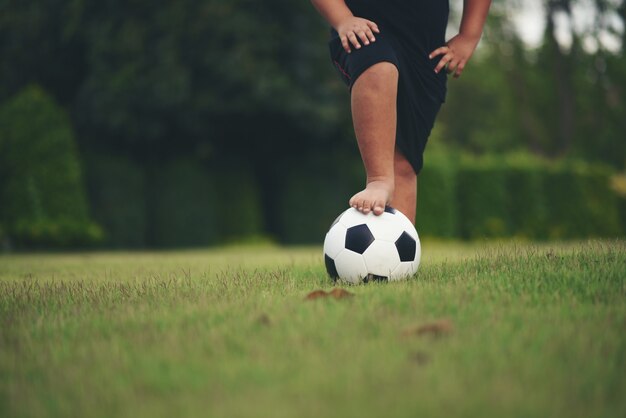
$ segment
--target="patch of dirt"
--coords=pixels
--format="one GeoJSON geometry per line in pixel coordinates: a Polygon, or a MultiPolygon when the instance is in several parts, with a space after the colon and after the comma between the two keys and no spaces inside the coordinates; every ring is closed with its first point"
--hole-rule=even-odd
{"type": "Polygon", "coordinates": [[[256,320],[256,323],[263,326],[269,326],[271,325],[271,321],[269,317],[266,313],[262,313],[256,320]]]}
{"type": "Polygon", "coordinates": [[[406,328],[402,333],[402,337],[423,336],[442,337],[451,334],[454,328],[452,322],[448,319],[442,319],[406,328]]]}
{"type": "Polygon", "coordinates": [[[305,300],[314,300],[322,298],[328,298],[341,299],[350,298],[355,295],[349,292],[344,289],[339,288],[335,288],[328,292],[321,290],[316,290],[308,294],[305,298],[305,300]]]}

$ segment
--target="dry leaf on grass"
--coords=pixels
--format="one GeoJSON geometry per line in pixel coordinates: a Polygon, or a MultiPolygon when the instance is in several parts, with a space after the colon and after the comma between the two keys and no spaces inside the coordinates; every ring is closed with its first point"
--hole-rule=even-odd
{"type": "Polygon", "coordinates": [[[354,296],[355,295],[349,292],[344,289],[339,288],[335,288],[329,292],[328,295],[337,299],[349,298],[354,296]]]}
{"type": "Polygon", "coordinates": [[[325,298],[329,296],[328,295],[326,291],[322,290],[315,290],[307,295],[305,298],[305,300],[313,300],[321,298],[325,298]]]}
{"type": "Polygon", "coordinates": [[[450,334],[453,330],[453,326],[452,322],[448,319],[443,319],[434,321],[415,326],[407,327],[402,333],[402,337],[419,336],[424,336],[428,335],[436,337],[444,336],[450,334]]]}
{"type": "Polygon", "coordinates": [[[335,288],[328,292],[321,290],[316,290],[308,294],[305,298],[305,300],[315,300],[321,298],[329,298],[340,299],[349,298],[355,295],[343,289],[339,288],[335,288]]]}

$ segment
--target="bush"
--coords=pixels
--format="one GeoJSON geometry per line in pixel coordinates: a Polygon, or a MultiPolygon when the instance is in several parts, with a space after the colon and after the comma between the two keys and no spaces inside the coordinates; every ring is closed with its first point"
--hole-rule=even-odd
{"type": "Polygon", "coordinates": [[[4,223],[9,240],[19,247],[60,247],[92,244],[100,240],[102,235],[99,227],[90,221],[76,146],[68,116],[39,87],[32,86],[25,89],[0,108],[0,165],[2,169],[0,176],[0,220],[4,223]]]}
{"type": "Polygon", "coordinates": [[[91,223],[86,225],[82,222],[65,218],[61,218],[56,220],[47,220],[43,219],[35,220],[28,220],[22,219],[17,222],[13,229],[14,233],[14,243],[20,248],[43,248],[72,247],[89,242],[94,243],[102,241],[103,237],[103,231],[98,225],[91,223]]]}

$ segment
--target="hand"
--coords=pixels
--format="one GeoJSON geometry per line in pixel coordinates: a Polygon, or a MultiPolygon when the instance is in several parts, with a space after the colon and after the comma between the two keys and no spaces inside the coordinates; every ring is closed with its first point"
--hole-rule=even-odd
{"type": "Polygon", "coordinates": [[[438,48],[429,54],[429,58],[432,59],[439,55],[443,55],[434,71],[437,73],[447,65],[446,69],[449,74],[454,73],[454,78],[459,78],[467,62],[472,55],[478,43],[479,38],[477,39],[459,34],[449,40],[446,45],[438,48]]]}
{"type": "Polygon", "coordinates": [[[361,44],[359,42],[359,38],[364,45],[366,45],[376,40],[373,32],[380,33],[377,24],[366,19],[353,16],[350,16],[339,23],[336,29],[339,35],[343,47],[346,52],[350,54],[351,50],[350,43],[357,49],[361,48],[361,44]]]}

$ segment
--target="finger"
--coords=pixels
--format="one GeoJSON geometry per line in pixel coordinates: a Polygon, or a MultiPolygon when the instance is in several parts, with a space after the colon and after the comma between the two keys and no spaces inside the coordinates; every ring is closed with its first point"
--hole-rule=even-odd
{"type": "Polygon", "coordinates": [[[376,23],[371,21],[367,21],[368,26],[372,29],[371,30],[377,33],[380,33],[380,31],[377,24],[376,23]]]}
{"type": "Polygon", "coordinates": [[[369,27],[366,32],[366,34],[372,43],[376,41],[376,39],[370,28],[369,27]]]}
{"type": "Polygon", "coordinates": [[[350,32],[347,36],[348,36],[348,38],[352,44],[356,49],[360,49],[361,47],[360,43],[359,43],[357,38],[354,32],[350,32]]]}
{"type": "Polygon", "coordinates": [[[454,78],[459,78],[461,75],[465,66],[465,62],[460,62],[458,66],[455,73],[454,78]]]}
{"type": "Polygon", "coordinates": [[[344,49],[348,54],[349,52],[350,54],[351,50],[348,40],[346,36],[342,36],[341,39],[341,43],[344,49]]]}
{"type": "Polygon", "coordinates": [[[435,73],[439,73],[444,66],[450,61],[453,59],[453,54],[449,53],[442,57],[438,64],[435,68],[435,73]]]}
{"type": "Polygon", "coordinates": [[[431,59],[439,55],[448,53],[450,49],[449,48],[448,46],[444,46],[436,49],[432,52],[429,55],[430,60],[431,59]]]}
{"type": "Polygon", "coordinates": [[[460,62],[461,61],[453,57],[453,59],[449,61],[447,67],[446,65],[446,70],[448,74],[453,74],[451,73],[456,72],[456,70],[460,62]]]}
{"type": "Polygon", "coordinates": [[[358,36],[364,45],[369,45],[370,42],[369,39],[364,31],[360,31],[358,34],[358,36]]]}

